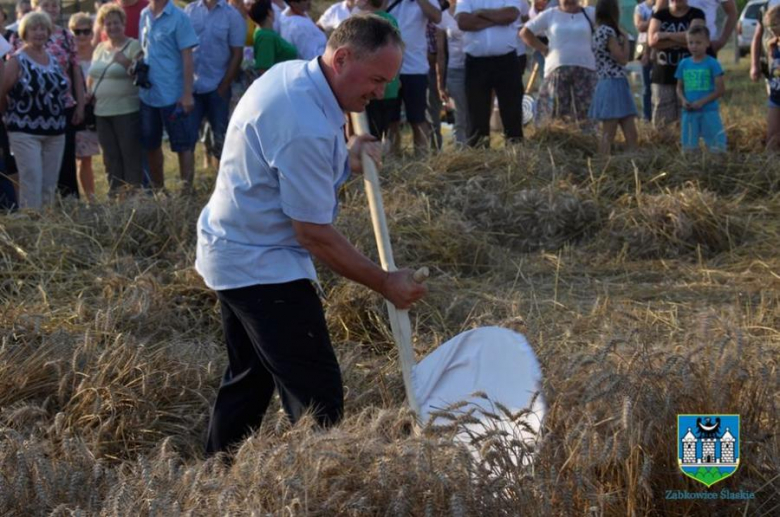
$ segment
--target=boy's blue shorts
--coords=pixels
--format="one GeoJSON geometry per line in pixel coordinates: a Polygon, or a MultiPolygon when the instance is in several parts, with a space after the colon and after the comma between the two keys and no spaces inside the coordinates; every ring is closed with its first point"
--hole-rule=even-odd
{"type": "Polygon", "coordinates": [[[681,142],[684,151],[697,150],[699,146],[699,138],[703,139],[709,150],[714,151],[726,151],[727,145],[727,140],[725,130],[718,110],[699,111],[691,111],[683,110],[681,124],[681,142]]]}

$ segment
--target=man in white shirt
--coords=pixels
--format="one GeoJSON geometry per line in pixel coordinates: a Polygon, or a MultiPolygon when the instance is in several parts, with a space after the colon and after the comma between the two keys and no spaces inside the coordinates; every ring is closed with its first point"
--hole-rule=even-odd
{"type": "MultiPolygon", "coordinates": [[[[711,50],[714,55],[726,45],[736,26],[739,15],[735,0],[688,0],[688,6],[700,9],[704,12],[706,25],[709,30],[711,42],[710,46],[711,50]],[[719,5],[724,11],[726,19],[722,33],[718,30],[717,21],[717,13],[719,5]]],[[[657,0],[654,6],[654,11],[658,11],[669,7],[669,0],[657,0]]]]}
{"type": "Polygon", "coordinates": [[[520,0],[459,0],[456,9],[456,18],[459,27],[464,33],[464,48],[466,55],[466,92],[470,123],[469,136],[469,146],[489,146],[491,103],[491,92],[495,90],[507,144],[522,141],[522,101],[523,93],[522,72],[517,54],[518,34],[521,9],[520,0]]]}
{"type": "MultiPolygon", "coordinates": [[[[386,10],[396,18],[405,47],[400,76],[401,85],[400,96],[404,106],[407,120],[412,127],[415,150],[419,153],[428,152],[430,127],[426,119],[427,99],[427,89],[437,85],[428,85],[429,66],[427,52],[426,26],[428,21],[438,24],[441,20],[441,12],[437,1],[426,0],[391,0],[386,10]]],[[[400,104],[398,110],[391,118],[397,128],[397,124],[400,120],[400,104]]],[[[393,133],[394,146],[398,146],[398,134],[396,129],[393,133]]]]}
{"type": "Polygon", "coordinates": [[[323,308],[315,287],[317,279],[313,256],[338,274],[371,288],[400,308],[407,308],[425,294],[426,288],[413,280],[411,269],[387,273],[352,246],[333,226],[338,206],[338,189],[353,172],[362,172],[361,151],[365,149],[376,160],[380,146],[355,137],[347,146],[344,135],[345,112],[362,112],[370,100],[383,97],[386,84],[396,76],[402,60],[402,43],[391,23],[374,16],[349,17],[333,34],[323,56],[307,61],[295,60],[277,64],[250,86],[231,117],[214,192],[199,218],[197,228],[196,270],[219,298],[229,361],[213,409],[206,448],[208,454],[229,450],[260,425],[274,391],[278,389],[285,412],[293,423],[309,410],[321,426],[335,424],[343,414],[343,388],[339,366],[329,338],[323,308]]]}
{"type": "Polygon", "coordinates": [[[280,33],[281,37],[296,47],[299,59],[310,60],[321,55],[325,49],[327,38],[325,34],[311,19],[308,14],[311,6],[311,0],[286,0],[289,7],[282,13],[281,29],[280,33]]]}
{"type": "Polygon", "coordinates": [[[349,17],[354,12],[356,0],[344,0],[330,6],[320,17],[317,22],[317,25],[328,34],[337,28],[339,24],[349,17]]]}

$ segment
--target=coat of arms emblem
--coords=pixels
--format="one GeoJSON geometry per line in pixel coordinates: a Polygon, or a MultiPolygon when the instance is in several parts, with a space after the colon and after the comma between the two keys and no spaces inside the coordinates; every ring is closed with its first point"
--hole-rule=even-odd
{"type": "Polygon", "coordinates": [[[739,415],[730,414],[726,415],[712,414],[714,415],[678,415],[678,463],[683,473],[709,487],[718,482],[732,475],[738,469],[740,458],[739,448],[740,426],[739,415]]]}

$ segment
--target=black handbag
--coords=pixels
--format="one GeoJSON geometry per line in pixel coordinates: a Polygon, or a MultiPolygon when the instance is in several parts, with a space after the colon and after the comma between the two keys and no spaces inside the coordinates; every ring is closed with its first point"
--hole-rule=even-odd
{"type": "Polygon", "coordinates": [[[96,117],[94,113],[94,100],[85,104],[84,114],[84,118],[81,125],[82,125],[84,130],[92,131],[96,131],[96,117]]]}

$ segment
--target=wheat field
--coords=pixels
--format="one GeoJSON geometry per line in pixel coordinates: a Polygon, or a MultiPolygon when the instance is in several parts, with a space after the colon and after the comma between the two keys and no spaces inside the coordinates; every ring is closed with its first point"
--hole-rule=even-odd
{"type": "MultiPolygon", "coordinates": [[[[525,333],[545,371],[543,393],[549,408],[533,465],[517,467],[523,446],[502,435],[475,437],[480,461],[450,439],[462,418],[445,427],[417,429],[405,405],[401,375],[381,298],[321,269],[329,327],[344,374],[346,404],[345,421],[324,433],[306,419],[290,428],[275,401],[261,429],[240,446],[232,463],[202,457],[208,413],[225,363],[217,300],[193,270],[195,221],[213,186],[215,171],[199,169],[195,196],[179,197],[173,168],[167,172],[172,196],[140,196],[123,202],[64,203],[44,212],[0,215],[0,512],[4,515],[351,515],[764,516],[780,512],[779,388],[780,384],[780,170],[776,157],[763,154],[762,90],[737,79],[731,83],[724,111],[732,151],[724,155],[681,156],[674,136],[641,126],[641,151],[607,158],[593,156],[595,139],[563,126],[531,131],[525,144],[508,150],[448,152],[425,159],[391,160],[382,171],[385,201],[398,264],[431,267],[430,295],[411,312],[418,359],[463,330],[495,324],[525,333]],[[677,413],[740,413],[742,463],[735,475],[710,489],[753,492],[753,500],[667,500],[667,490],[705,491],[678,470],[676,456],[677,413]]],[[[377,257],[361,182],[357,177],[343,189],[339,229],[367,255],[377,257]]]]}

